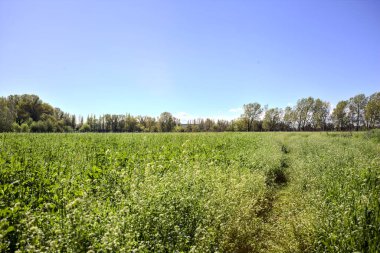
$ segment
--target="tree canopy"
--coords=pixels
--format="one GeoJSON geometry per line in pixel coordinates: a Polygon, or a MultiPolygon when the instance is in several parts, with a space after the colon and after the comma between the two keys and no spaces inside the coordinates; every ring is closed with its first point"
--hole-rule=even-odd
{"type": "Polygon", "coordinates": [[[294,107],[278,108],[269,108],[256,102],[243,104],[243,113],[240,117],[230,121],[221,119],[217,120],[208,118],[189,120],[187,124],[183,124],[169,112],[162,112],[159,117],[145,116],[134,116],[128,113],[124,114],[106,114],[98,116],[89,115],[85,118],[65,112],[44,102],[35,94],[12,95],[5,97],[0,97],[0,132],[94,132],[189,132],[230,131],[329,131],[333,130],[342,131],[362,130],[380,127],[380,91],[367,97],[362,93],[345,100],[339,101],[335,108],[331,108],[330,103],[319,98],[308,97],[299,99],[294,107]]]}

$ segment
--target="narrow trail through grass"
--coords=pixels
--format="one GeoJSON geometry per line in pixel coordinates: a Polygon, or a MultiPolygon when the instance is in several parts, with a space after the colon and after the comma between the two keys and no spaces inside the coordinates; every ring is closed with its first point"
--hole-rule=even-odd
{"type": "Polygon", "coordinates": [[[262,252],[310,252],[312,243],[311,234],[305,231],[312,231],[312,223],[311,214],[306,214],[308,209],[304,204],[302,195],[295,196],[295,190],[298,186],[294,179],[297,177],[297,162],[299,159],[299,154],[292,150],[290,142],[285,140],[281,140],[281,149],[282,155],[279,168],[277,168],[272,176],[274,179],[272,185],[268,185],[268,207],[264,218],[265,226],[265,236],[266,246],[262,252]]]}
{"type": "Polygon", "coordinates": [[[271,199],[271,205],[265,221],[266,227],[266,235],[264,239],[268,242],[264,251],[273,252],[379,252],[380,210],[379,169],[379,148],[375,142],[370,142],[360,139],[360,135],[347,137],[338,135],[326,138],[321,134],[305,135],[295,135],[289,134],[282,136],[285,150],[281,162],[286,168],[284,171],[287,178],[287,183],[273,188],[271,199]]]}
{"type": "Polygon", "coordinates": [[[288,200],[290,199],[288,188],[291,183],[290,179],[291,167],[291,162],[289,158],[289,148],[286,143],[281,143],[281,149],[282,155],[279,167],[274,170],[266,176],[271,179],[267,181],[268,192],[267,197],[267,209],[263,218],[266,226],[265,229],[266,233],[265,234],[266,248],[262,251],[275,252],[283,252],[292,251],[288,244],[289,241],[287,237],[292,233],[291,228],[292,227],[287,218],[287,214],[284,210],[284,208],[289,208],[288,200]]]}

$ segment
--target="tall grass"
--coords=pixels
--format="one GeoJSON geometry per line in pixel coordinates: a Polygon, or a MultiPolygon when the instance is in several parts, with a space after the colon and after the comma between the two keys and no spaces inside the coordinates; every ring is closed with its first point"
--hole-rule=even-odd
{"type": "Polygon", "coordinates": [[[0,136],[0,252],[251,252],[380,252],[379,144],[364,135],[355,135],[343,138],[317,133],[201,133],[197,134],[4,134],[0,136]]]}

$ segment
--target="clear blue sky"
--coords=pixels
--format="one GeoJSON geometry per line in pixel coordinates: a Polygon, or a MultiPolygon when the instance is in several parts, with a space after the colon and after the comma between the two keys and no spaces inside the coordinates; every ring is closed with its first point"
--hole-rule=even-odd
{"type": "Polygon", "coordinates": [[[249,102],[257,102],[274,107],[282,107],[296,103],[297,99],[308,96],[319,97],[334,104],[359,93],[371,94],[380,90],[380,1],[319,0],[315,1],[216,1],[140,1],[104,0],[50,0],[42,1],[0,0],[0,97],[14,94],[33,93],[39,95],[43,100],[68,112],[85,116],[90,113],[127,113],[156,116],[166,110],[177,116],[235,118],[241,113],[236,109],[249,102]]]}

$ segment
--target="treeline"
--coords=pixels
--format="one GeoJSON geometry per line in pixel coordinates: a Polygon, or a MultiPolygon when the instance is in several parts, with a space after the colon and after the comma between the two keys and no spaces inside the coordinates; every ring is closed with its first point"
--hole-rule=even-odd
{"type": "Polygon", "coordinates": [[[346,100],[340,101],[332,110],[329,102],[311,97],[299,99],[294,107],[278,108],[269,108],[258,103],[251,103],[243,105],[243,113],[239,118],[232,120],[195,119],[183,124],[169,112],[163,112],[159,117],[107,114],[99,116],[90,115],[86,118],[67,113],[44,102],[37,95],[14,95],[0,98],[0,132],[7,132],[197,132],[250,131],[330,131],[334,130],[343,131],[362,130],[380,127],[380,91],[366,97],[363,93],[346,100]]]}
{"type": "Polygon", "coordinates": [[[311,97],[299,99],[294,107],[289,106],[284,109],[278,108],[271,108],[263,107],[257,103],[251,103],[244,106],[244,112],[242,116],[235,121],[238,131],[329,131],[336,130],[341,131],[364,130],[380,127],[380,92],[377,92],[367,97],[363,94],[359,94],[347,100],[339,101],[335,108],[331,111],[331,106],[329,102],[311,97]]]}

